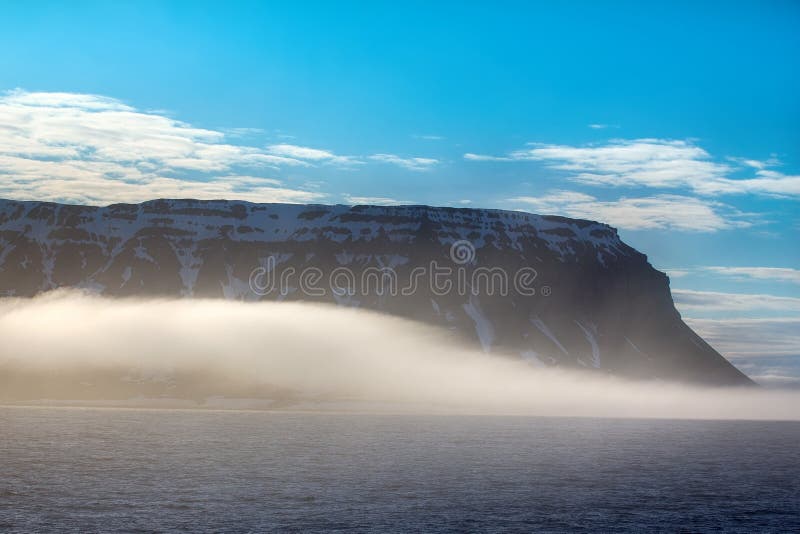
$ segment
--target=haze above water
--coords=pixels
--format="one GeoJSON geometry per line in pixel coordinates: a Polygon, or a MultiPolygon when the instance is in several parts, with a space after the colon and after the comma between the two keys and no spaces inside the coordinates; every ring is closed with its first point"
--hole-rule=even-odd
{"type": "Polygon", "coordinates": [[[588,372],[538,368],[529,363],[468,349],[445,332],[408,321],[359,310],[297,303],[246,303],[215,300],[110,299],[73,292],[56,291],[33,299],[0,299],[0,403],[88,400],[97,403],[154,398],[191,401],[193,406],[208,407],[212,397],[215,407],[241,407],[244,399],[270,400],[266,407],[370,410],[380,406],[411,413],[455,413],[569,416],[800,420],[800,392],[751,388],[708,388],[659,382],[633,382],[588,372]]]}

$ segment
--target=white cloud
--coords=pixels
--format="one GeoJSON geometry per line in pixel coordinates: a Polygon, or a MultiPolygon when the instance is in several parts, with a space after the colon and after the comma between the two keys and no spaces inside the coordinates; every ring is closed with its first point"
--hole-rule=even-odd
{"type": "Polygon", "coordinates": [[[655,139],[636,139],[632,140],[614,140],[602,145],[575,146],[546,144],[532,144],[527,148],[515,151],[506,156],[492,156],[472,154],[465,154],[465,159],[476,161],[539,161],[554,169],[568,172],[572,180],[591,185],[616,186],[640,186],[656,188],[689,188],[702,195],[753,193],[784,196],[800,196],[800,176],[787,175],[766,168],[778,164],[774,159],[763,161],[727,158],[731,161],[755,170],[755,176],[750,178],[730,178],[731,174],[738,169],[731,165],[714,161],[710,154],[690,141],[655,139]]]}
{"type": "Polygon", "coordinates": [[[358,196],[346,195],[344,196],[346,204],[362,205],[366,204],[373,205],[387,205],[408,204],[412,204],[412,202],[385,197],[363,196],[358,196]]]}
{"type": "Polygon", "coordinates": [[[747,167],[758,169],[764,169],[769,167],[773,167],[777,166],[781,164],[780,160],[777,157],[773,156],[766,160],[758,160],[745,158],[733,157],[728,157],[727,159],[740,165],[747,167]]]}
{"type": "Polygon", "coordinates": [[[474,161],[513,161],[515,158],[507,157],[496,156],[468,153],[464,154],[464,159],[474,161]]]}
{"type": "Polygon", "coordinates": [[[96,95],[64,93],[32,93],[16,90],[0,96],[0,196],[17,198],[70,201],[94,204],[117,202],[134,202],[162,196],[176,196],[206,198],[234,197],[256,201],[307,201],[320,198],[320,194],[280,187],[272,179],[256,177],[257,172],[282,166],[309,166],[308,162],[295,157],[272,153],[264,149],[225,143],[226,134],[220,131],[197,128],[155,112],[140,111],[115,99],[96,95]],[[241,179],[242,170],[248,170],[249,179],[241,179]]]}
{"type": "Polygon", "coordinates": [[[789,282],[797,284],[800,284],[800,270],[791,268],[759,267],[739,267],[709,266],[702,269],[713,273],[731,277],[742,280],[749,280],[753,279],[789,282]]]}
{"type": "Polygon", "coordinates": [[[59,107],[76,108],[103,111],[135,111],[133,108],[115,99],[99,95],[58,92],[29,92],[17,89],[6,93],[3,99],[6,103],[28,107],[61,108],[59,107]]]}
{"type": "Polygon", "coordinates": [[[749,312],[763,310],[767,311],[800,312],[800,298],[778,296],[766,294],[751,294],[699,291],[683,289],[672,289],[672,294],[676,307],[682,312],[749,312]]]}
{"type": "Polygon", "coordinates": [[[407,158],[392,154],[376,154],[369,157],[371,160],[378,161],[395,165],[414,171],[425,171],[430,169],[439,163],[438,159],[417,157],[411,157],[407,158]]]}
{"type": "Polygon", "coordinates": [[[351,156],[339,156],[328,150],[318,149],[289,144],[275,144],[267,147],[269,152],[276,155],[295,159],[342,164],[358,164],[363,163],[356,158],[351,156]]]}
{"type": "Polygon", "coordinates": [[[699,183],[694,185],[695,190],[702,194],[740,194],[744,193],[765,194],[780,196],[800,196],[800,175],[786,175],[773,170],[758,169],[755,178],[739,179],[720,179],[706,183],[699,183]]]}
{"type": "Polygon", "coordinates": [[[250,136],[263,134],[264,130],[260,128],[246,127],[234,127],[232,128],[223,128],[222,131],[226,136],[233,137],[246,137],[250,136]]]}
{"type": "Polygon", "coordinates": [[[217,179],[197,181],[155,176],[142,181],[132,182],[112,180],[90,174],[77,179],[19,180],[6,183],[0,177],[0,196],[25,200],[45,200],[64,201],[84,204],[137,203],[148,199],[161,198],[234,199],[256,202],[272,202],[303,203],[319,201],[328,195],[290,188],[275,185],[275,180],[256,177],[227,176],[217,179]]]}
{"type": "MultiPolygon", "coordinates": [[[[263,147],[234,144],[227,140],[235,138],[240,144],[243,138],[261,131],[250,128],[233,128],[222,130],[197,128],[156,111],[142,111],[118,100],[100,95],[65,93],[35,93],[16,90],[0,95],[0,197],[63,201],[96,204],[140,201],[156,197],[237,198],[255,201],[309,202],[325,197],[322,193],[290,188],[271,178],[261,177],[263,173],[284,167],[310,167],[320,165],[352,166],[371,161],[392,164],[413,171],[433,169],[440,161],[432,158],[403,157],[392,154],[377,154],[367,157],[339,155],[330,150],[285,143],[278,143],[263,147]]],[[[438,136],[423,136],[432,140],[438,136]]]]}
{"type": "Polygon", "coordinates": [[[598,146],[577,147],[562,145],[533,145],[529,148],[511,153],[514,159],[543,161],[553,168],[572,172],[575,181],[597,185],[644,185],[652,187],[671,187],[685,185],[690,182],[720,179],[729,170],[728,166],[710,161],[710,155],[702,149],[685,141],[673,141],[654,139],[641,139],[632,141],[620,140],[598,146]]]}
{"type": "Polygon", "coordinates": [[[437,141],[446,139],[445,138],[445,137],[437,135],[413,135],[412,137],[417,139],[426,140],[437,141]]]}
{"type": "Polygon", "coordinates": [[[672,229],[676,230],[710,232],[724,229],[748,226],[748,223],[736,219],[737,215],[722,204],[689,197],[673,195],[660,195],[652,197],[634,198],[623,198],[613,201],[602,201],[588,194],[572,191],[555,191],[543,196],[535,197],[526,196],[509,199],[510,202],[522,204],[539,213],[559,214],[571,217],[597,220],[625,229],[672,229]]]}
{"type": "Polygon", "coordinates": [[[671,277],[683,277],[691,274],[698,275],[706,275],[710,273],[721,276],[728,277],[734,280],[741,281],[746,281],[761,280],[779,282],[786,282],[800,284],[800,270],[792,268],[751,266],[743,267],[719,266],[700,266],[698,267],[664,270],[671,277]]]}

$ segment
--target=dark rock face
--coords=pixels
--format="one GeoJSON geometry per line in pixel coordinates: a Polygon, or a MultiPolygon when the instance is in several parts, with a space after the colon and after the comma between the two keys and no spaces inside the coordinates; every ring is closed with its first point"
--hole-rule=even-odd
{"type": "Polygon", "coordinates": [[[673,304],[666,275],[652,268],[645,256],[623,243],[613,228],[596,222],[507,211],[413,206],[344,206],[257,204],[233,201],[157,200],[135,205],[95,207],[0,200],[0,295],[29,296],[58,287],[81,287],[111,296],[171,296],[240,299],[304,300],[362,307],[441,326],[492,353],[524,358],[533,364],[588,368],[623,376],[670,379],[725,385],[752,383],[683,323],[673,304]]]}

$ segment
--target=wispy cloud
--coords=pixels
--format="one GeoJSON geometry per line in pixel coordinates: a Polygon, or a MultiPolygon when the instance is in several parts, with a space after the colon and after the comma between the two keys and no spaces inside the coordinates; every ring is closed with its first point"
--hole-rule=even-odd
{"type": "Polygon", "coordinates": [[[431,158],[415,157],[403,157],[392,154],[376,154],[369,157],[369,159],[402,167],[409,170],[416,171],[424,171],[429,170],[438,164],[439,160],[431,158]]]}
{"type": "Polygon", "coordinates": [[[779,296],[766,294],[752,294],[699,291],[683,289],[672,289],[673,298],[678,309],[683,312],[742,312],[765,311],[800,312],[800,298],[779,296]]]}
{"type": "Polygon", "coordinates": [[[763,169],[780,165],[780,161],[777,157],[773,156],[766,160],[759,160],[736,157],[727,157],[728,160],[743,166],[758,169],[763,169]]]}
{"type": "Polygon", "coordinates": [[[705,184],[696,184],[695,189],[702,194],[740,194],[744,193],[767,194],[782,196],[800,196],[800,175],[788,175],[772,170],[758,169],[755,178],[739,179],[723,179],[705,184]]]}
{"type": "Polygon", "coordinates": [[[320,198],[320,194],[276,186],[274,179],[262,179],[257,174],[285,166],[308,167],[308,162],[292,156],[277,154],[261,148],[227,143],[225,132],[195,127],[156,112],[145,112],[114,99],[97,95],[62,93],[32,93],[16,90],[0,96],[0,196],[101,204],[113,202],[134,202],[161,196],[189,196],[201,198],[235,197],[250,200],[303,202],[320,198]],[[250,177],[246,180],[240,179],[243,174],[250,177]]]}
{"type": "Polygon", "coordinates": [[[464,159],[472,161],[514,161],[515,158],[503,156],[496,156],[480,154],[470,153],[464,154],[464,159]]]}
{"type": "Polygon", "coordinates": [[[712,232],[724,229],[746,227],[750,223],[740,220],[737,213],[723,204],[690,197],[674,195],[660,195],[651,197],[631,198],[622,198],[612,201],[602,201],[588,194],[572,191],[556,191],[539,197],[524,196],[509,199],[510,203],[521,204],[539,213],[561,214],[572,217],[599,220],[624,229],[670,229],[686,231],[712,232]]]}
{"type": "Polygon", "coordinates": [[[786,267],[741,266],[696,266],[670,270],[665,271],[672,277],[681,277],[689,275],[707,275],[711,274],[745,282],[759,280],[800,284],[800,270],[786,267]]]}
{"type": "Polygon", "coordinates": [[[741,280],[766,280],[787,282],[800,284],[800,270],[791,268],[759,267],[736,267],[716,266],[702,267],[702,269],[717,274],[730,277],[741,280]]]}
{"type": "Polygon", "coordinates": [[[284,157],[308,161],[341,164],[346,165],[359,164],[364,163],[356,157],[335,155],[332,151],[289,144],[276,144],[266,147],[269,153],[284,157]]]}
{"type": "Polygon", "coordinates": [[[157,111],[143,111],[118,100],[100,95],[65,93],[38,93],[15,90],[0,95],[0,197],[52,200],[96,204],[119,202],[136,202],[156,197],[236,198],[247,200],[271,202],[315,202],[327,196],[321,192],[288,187],[268,174],[287,167],[304,168],[333,165],[347,167],[373,162],[392,164],[411,171],[425,171],[439,164],[437,159],[380,154],[369,156],[340,155],[331,150],[286,143],[271,144],[265,147],[243,145],[243,139],[262,132],[251,128],[233,128],[222,130],[198,128],[157,111]]]}
{"type": "Polygon", "coordinates": [[[412,202],[385,197],[367,196],[358,196],[346,195],[344,196],[346,204],[359,204],[382,205],[412,204],[412,202]]]}
{"type": "Polygon", "coordinates": [[[73,180],[48,180],[45,184],[38,180],[28,182],[21,180],[6,183],[0,176],[0,197],[21,199],[62,201],[93,205],[104,205],[114,203],[135,203],[150,199],[159,198],[234,199],[258,202],[306,203],[318,202],[327,197],[327,194],[274,185],[280,181],[255,177],[228,176],[198,181],[156,176],[135,183],[113,180],[87,173],[88,174],[73,180]]]}
{"type": "Polygon", "coordinates": [[[446,138],[445,137],[437,135],[420,135],[416,134],[412,136],[412,137],[416,139],[435,141],[443,140],[446,138]]]}
{"type": "Polygon", "coordinates": [[[618,128],[618,126],[616,125],[598,123],[595,123],[591,124],[586,125],[591,129],[599,130],[611,128],[618,128]]]}
{"type": "Polygon", "coordinates": [[[244,127],[234,127],[230,128],[224,128],[221,130],[226,136],[231,137],[246,137],[263,134],[264,130],[260,128],[244,127]]]}
{"type": "Polygon", "coordinates": [[[512,153],[513,158],[542,161],[554,168],[571,172],[575,180],[583,183],[609,185],[644,185],[655,187],[682,185],[695,180],[718,179],[728,171],[728,167],[709,160],[709,155],[704,150],[685,141],[671,141],[655,139],[641,139],[632,141],[615,141],[607,145],[580,147],[561,145],[535,145],[512,153]]]}
{"type": "Polygon", "coordinates": [[[592,185],[615,186],[640,186],[656,188],[688,188],[701,195],[754,193],[759,194],[793,196],[800,195],[800,176],[787,175],[766,168],[777,163],[773,159],[766,162],[728,158],[730,163],[715,161],[708,152],[691,142],[684,140],[647,139],[614,140],[605,144],[581,146],[542,144],[537,143],[503,156],[480,155],[469,153],[464,155],[465,159],[476,161],[539,161],[551,168],[567,172],[573,181],[592,185]],[[756,171],[753,177],[746,178],[731,178],[732,174],[737,171],[734,162],[756,171]]]}

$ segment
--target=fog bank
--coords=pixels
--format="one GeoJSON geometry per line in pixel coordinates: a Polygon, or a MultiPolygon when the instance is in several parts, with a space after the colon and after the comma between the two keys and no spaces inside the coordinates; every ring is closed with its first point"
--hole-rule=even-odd
{"type": "Polygon", "coordinates": [[[655,417],[800,420],[800,392],[746,388],[710,388],[653,382],[634,382],[589,372],[534,368],[526,362],[466,349],[445,332],[408,321],[359,310],[297,303],[245,303],[215,300],[111,299],[58,290],[33,299],[0,298],[0,402],[11,403],[50,400],[114,401],[149,398],[187,399],[199,407],[208,406],[208,398],[225,399],[234,407],[239,399],[262,399],[259,405],[274,408],[310,407],[391,405],[407,411],[568,416],[655,417]]]}

